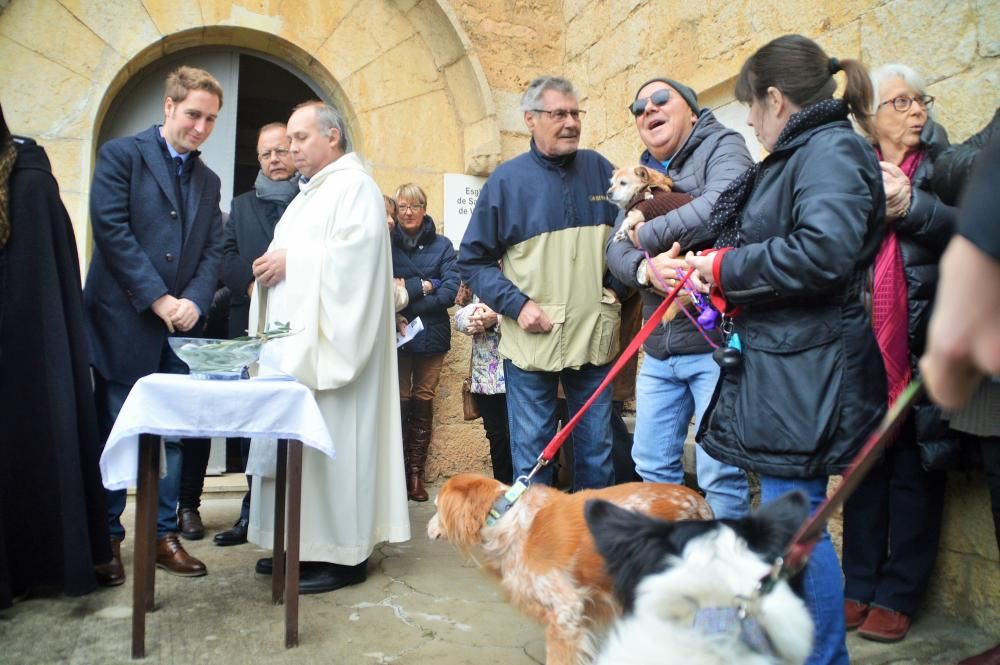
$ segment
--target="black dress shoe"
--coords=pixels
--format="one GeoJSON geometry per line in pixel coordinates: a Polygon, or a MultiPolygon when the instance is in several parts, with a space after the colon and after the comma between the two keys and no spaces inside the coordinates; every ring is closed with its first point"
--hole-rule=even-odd
{"type": "Polygon", "coordinates": [[[205,533],[204,527],[198,509],[181,508],[177,515],[179,528],[181,537],[187,540],[199,540],[203,538],[205,533]]]}
{"type": "Polygon", "coordinates": [[[247,543],[248,520],[241,518],[235,522],[232,528],[226,531],[220,532],[213,537],[214,544],[218,546],[232,546],[247,543]]]}
{"type": "Polygon", "coordinates": [[[309,566],[303,566],[300,573],[299,590],[300,595],[324,593],[348,586],[359,584],[365,581],[367,576],[367,560],[353,566],[321,562],[305,562],[309,566]]]}
{"type": "Polygon", "coordinates": [[[258,559],[255,565],[255,572],[264,575],[273,575],[273,558],[270,557],[258,559]]]}

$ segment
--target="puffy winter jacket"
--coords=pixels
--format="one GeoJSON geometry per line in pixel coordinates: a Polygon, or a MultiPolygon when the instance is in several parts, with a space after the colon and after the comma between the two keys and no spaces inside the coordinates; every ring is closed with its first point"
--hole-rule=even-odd
{"type": "MultiPolygon", "coordinates": [[[[684,251],[706,249],[716,240],[707,223],[712,209],[720,193],[753,163],[742,135],[718,123],[711,111],[703,110],[690,135],[671,160],[667,169],[646,151],[640,159],[645,166],[668,174],[674,180],[674,190],[696,197],[691,202],[663,216],[655,218],[641,227],[639,235],[643,245],[653,256],[669,249],[674,241],[680,242],[684,251]]],[[[671,355],[706,353],[712,349],[686,316],[678,316],[665,327],[658,327],[643,346],[646,352],[661,360],[671,355]]],[[[622,282],[634,288],[641,288],[636,279],[636,272],[645,255],[629,241],[616,241],[612,238],[608,243],[606,253],[609,270],[622,282]]],[[[649,289],[642,289],[643,315],[647,320],[663,299],[649,289]]],[[[624,220],[624,213],[619,213],[615,228],[624,220]]],[[[718,332],[709,334],[718,343],[718,332]]]]}
{"type": "Polygon", "coordinates": [[[752,192],[742,211],[739,244],[725,254],[718,269],[719,284],[730,304],[741,308],[732,321],[742,343],[742,363],[738,368],[724,371],[698,437],[705,450],[718,460],[761,473],[788,478],[815,478],[843,472],[886,410],[887,393],[884,367],[862,298],[866,274],[881,240],[886,201],[878,162],[872,147],[856,134],[847,120],[837,120],[805,131],[762,161],[752,192]]]}
{"type": "Polygon", "coordinates": [[[395,278],[404,278],[410,304],[400,313],[410,321],[419,316],[425,330],[399,349],[404,352],[426,355],[446,353],[450,348],[451,324],[447,309],[453,305],[459,284],[454,246],[447,237],[437,234],[434,223],[430,216],[425,215],[416,245],[410,248],[404,239],[404,233],[398,225],[392,235],[393,274],[395,278]],[[441,282],[430,294],[424,296],[422,285],[423,280],[441,282]]]}

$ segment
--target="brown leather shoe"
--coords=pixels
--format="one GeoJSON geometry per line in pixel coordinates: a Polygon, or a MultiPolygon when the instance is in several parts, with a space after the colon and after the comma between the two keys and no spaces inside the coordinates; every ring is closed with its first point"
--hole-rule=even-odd
{"type": "Polygon", "coordinates": [[[872,605],[866,618],[858,630],[858,634],[862,637],[874,641],[888,643],[898,642],[905,637],[911,624],[911,618],[902,613],[875,605],[872,605]]]}
{"type": "Polygon", "coordinates": [[[203,538],[205,534],[205,530],[199,513],[197,509],[189,509],[183,508],[178,511],[178,524],[180,531],[182,537],[188,540],[199,540],[203,538]]]}
{"type": "Polygon", "coordinates": [[[849,599],[845,599],[844,607],[845,625],[848,631],[854,630],[860,627],[864,622],[869,612],[870,608],[869,604],[849,599]]]}
{"type": "Polygon", "coordinates": [[[120,550],[120,541],[111,541],[111,547],[113,555],[111,560],[107,563],[95,565],[94,568],[95,575],[98,585],[107,587],[118,586],[124,583],[126,578],[125,570],[121,561],[120,550]]]}
{"type": "Polygon", "coordinates": [[[1000,644],[999,644],[990,649],[974,656],[964,659],[957,664],[959,665],[1000,665],[1000,644]]]}
{"type": "Polygon", "coordinates": [[[168,534],[157,541],[156,566],[165,570],[169,573],[180,576],[191,577],[203,576],[207,574],[207,568],[202,562],[187,553],[175,534],[168,534]]]}

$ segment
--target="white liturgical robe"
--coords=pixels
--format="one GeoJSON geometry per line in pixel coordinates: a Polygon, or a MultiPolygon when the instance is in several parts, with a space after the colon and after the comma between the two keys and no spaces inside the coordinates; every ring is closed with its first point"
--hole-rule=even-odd
{"type": "MultiPolygon", "coordinates": [[[[265,343],[260,359],[261,375],[278,370],[313,389],[333,442],[335,459],[305,447],[303,461],[300,560],[355,565],[367,559],[378,542],[402,542],[410,538],[400,423],[395,336],[391,251],[381,192],[355,153],[347,153],[325,167],[304,183],[278,223],[269,250],[286,249],[286,278],[266,292],[266,322],[287,322],[299,333],[265,343]]],[[[272,547],[274,479],[254,476],[248,539],[265,548],[272,547]]],[[[253,296],[250,314],[251,329],[257,325],[261,299],[257,290],[253,296]]]]}

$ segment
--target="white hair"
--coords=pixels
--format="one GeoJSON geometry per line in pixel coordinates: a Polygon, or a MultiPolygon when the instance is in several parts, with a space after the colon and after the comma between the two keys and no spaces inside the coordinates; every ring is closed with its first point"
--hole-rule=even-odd
{"type": "MultiPolygon", "coordinates": [[[[902,64],[894,63],[884,65],[871,71],[870,75],[873,91],[871,114],[875,115],[878,110],[881,99],[881,88],[889,80],[900,79],[920,95],[926,95],[926,87],[923,79],[913,68],[902,64]]],[[[930,117],[931,112],[927,110],[930,117]]]]}
{"type": "Polygon", "coordinates": [[[557,92],[575,97],[579,97],[572,83],[568,80],[564,78],[553,76],[540,76],[531,81],[521,99],[521,111],[526,112],[534,112],[540,108],[543,93],[548,90],[553,90],[557,92]]]}

